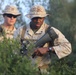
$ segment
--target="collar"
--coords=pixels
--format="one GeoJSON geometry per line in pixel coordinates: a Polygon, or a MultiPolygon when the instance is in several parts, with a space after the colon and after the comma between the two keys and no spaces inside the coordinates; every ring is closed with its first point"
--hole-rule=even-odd
{"type": "Polygon", "coordinates": [[[11,31],[9,30],[3,25],[2,28],[3,26],[3,28],[6,33],[14,33],[15,29],[16,30],[15,26],[11,31]]]}
{"type": "Polygon", "coordinates": [[[43,31],[44,33],[44,31],[46,27],[44,26],[47,24],[43,23],[38,31],[35,33],[33,31],[30,27],[30,25],[28,25],[27,30],[26,30],[28,34],[32,36],[32,35],[37,34],[41,34],[43,31]]]}

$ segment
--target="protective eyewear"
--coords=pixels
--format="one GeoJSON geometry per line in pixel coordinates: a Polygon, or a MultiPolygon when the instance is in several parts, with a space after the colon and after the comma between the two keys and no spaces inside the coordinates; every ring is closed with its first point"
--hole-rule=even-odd
{"type": "Polygon", "coordinates": [[[8,17],[10,18],[14,17],[12,18],[17,18],[17,15],[8,14],[4,14],[8,17]]]}

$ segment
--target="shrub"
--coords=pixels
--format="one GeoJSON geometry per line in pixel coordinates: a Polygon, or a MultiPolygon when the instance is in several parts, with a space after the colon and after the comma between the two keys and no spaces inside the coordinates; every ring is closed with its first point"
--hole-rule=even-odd
{"type": "MultiPolygon", "coordinates": [[[[30,58],[26,56],[22,56],[20,53],[20,47],[21,47],[20,43],[16,40],[4,39],[4,40],[0,42],[0,75],[40,75],[38,69],[34,66],[31,64],[31,62],[30,58]]],[[[76,73],[76,61],[75,57],[76,59],[76,54],[73,54],[69,55],[69,56],[59,60],[59,59],[54,57],[53,55],[52,57],[52,61],[50,65],[48,66],[50,67],[49,70],[50,74],[53,75],[75,75],[76,73]]],[[[31,47],[31,45],[29,49],[33,48],[31,47]]]]}

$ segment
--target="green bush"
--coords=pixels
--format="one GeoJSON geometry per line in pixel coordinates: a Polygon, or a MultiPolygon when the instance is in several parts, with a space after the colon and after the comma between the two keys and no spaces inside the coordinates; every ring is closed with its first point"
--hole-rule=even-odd
{"type": "Polygon", "coordinates": [[[5,41],[0,42],[0,75],[33,75],[33,73],[36,73],[36,69],[34,68],[32,67],[34,66],[31,66],[30,60],[26,58],[26,56],[23,57],[20,53],[20,46],[19,42],[15,40],[5,39],[3,40],[5,41]]]}
{"type": "MultiPolygon", "coordinates": [[[[20,53],[20,43],[16,40],[4,39],[4,41],[1,41],[0,44],[0,75],[40,75],[38,69],[34,66],[32,66],[30,59],[25,56],[22,56],[20,53]]],[[[52,56],[53,59],[52,60],[51,64],[48,66],[50,67],[49,70],[50,74],[53,75],[75,75],[76,73],[76,61],[75,57],[76,59],[76,54],[73,54],[69,55],[70,56],[64,58],[60,60],[52,56]]]]}
{"type": "Polygon", "coordinates": [[[59,60],[55,59],[57,60],[53,59],[55,61],[52,61],[52,64],[50,66],[50,74],[55,75],[75,75],[76,73],[76,61],[75,57],[76,59],[76,54],[73,54],[69,55],[69,56],[59,60]]]}

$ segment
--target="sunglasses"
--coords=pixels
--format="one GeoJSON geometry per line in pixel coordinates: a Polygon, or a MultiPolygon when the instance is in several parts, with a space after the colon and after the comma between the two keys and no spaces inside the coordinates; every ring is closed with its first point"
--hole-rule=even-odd
{"type": "Polygon", "coordinates": [[[11,17],[16,18],[17,18],[17,15],[7,14],[4,15],[10,18],[13,18],[11,17]]]}

